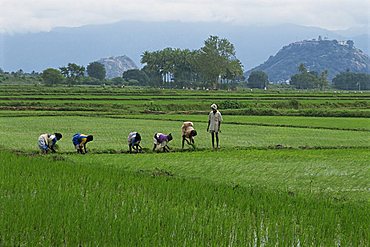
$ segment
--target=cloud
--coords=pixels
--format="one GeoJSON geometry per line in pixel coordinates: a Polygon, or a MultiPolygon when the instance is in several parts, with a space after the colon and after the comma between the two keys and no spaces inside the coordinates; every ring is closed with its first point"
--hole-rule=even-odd
{"type": "Polygon", "coordinates": [[[369,26],[370,0],[281,0],[170,0],[78,0],[0,0],[0,32],[23,32],[46,31],[58,26],[78,26],[90,24],[98,24],[114,22],[121,20],[154,21],[166,21],[173,20],[186,22],[211,21],[228,22],[242,25],[291,23],[309,26],[317,26],[330,29],[342,29],[360,26],[369,26]]]}

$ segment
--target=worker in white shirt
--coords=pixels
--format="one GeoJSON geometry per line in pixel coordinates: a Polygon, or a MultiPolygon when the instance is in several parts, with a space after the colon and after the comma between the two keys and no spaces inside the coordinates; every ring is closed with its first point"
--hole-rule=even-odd
{"type": "Polygon", "coordinates": [[[38,141],[38,145],[40,149],[43,154],[47,154],[49,151],[50,150],[54,153],[56,152],[55,148],[56,142],[62,138],[62,134],[60,133],[55,133],[53,134],[43,134],[39,136],[38,141]]]}
{"type": "Polygon", "coordinates": [[[222,131],[220,130],[221,122],[223,121],[221,113],[217,110],[217,106],[216,104],[212,104],[211,107],[212,111],[209,113],[208,120],[207,133],[208,131],[211,133],[212,139],[212,145],[213,149],[215,149],[215,145],[214,140],[216,136],[216,147],[218,150],[219,146],[219,138],[218,133],[222,131]]]}

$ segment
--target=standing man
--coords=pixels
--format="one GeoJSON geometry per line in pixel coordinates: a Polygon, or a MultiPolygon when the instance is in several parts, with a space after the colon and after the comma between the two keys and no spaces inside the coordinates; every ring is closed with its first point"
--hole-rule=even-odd
{"type": "Polygon", "coordinates": [[[221,122],[223,121],[221,113],[217,110],[217,106],[216,104],[212,104],[211,107],[212,111],[209,113],[208,120],[207,133],[208,131],[211,133],[212,139],[212,145],[213,149],[215,149],[214,140],[215,135],[216,137],[216,147],[218,150],[219,146],[219,140],[218,133],[222,131],[220,130],[221,122]]]}

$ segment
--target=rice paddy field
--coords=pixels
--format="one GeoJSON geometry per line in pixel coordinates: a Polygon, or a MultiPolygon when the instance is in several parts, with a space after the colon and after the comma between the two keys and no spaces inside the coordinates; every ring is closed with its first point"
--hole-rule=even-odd
{"type": "Polygon", "coordinates": [[[219,91],[163,90],[131,88],[95,87],[51,87],[2,85],[0,92],[0,246],[247,246],[370,246],[370,93],[358,92],[239,91],[233,92],[219,91]],[[210,134],[206,132],[209,108],[212,103],[218,104],[224,120],[221,127],[219,150],[212,151],[210,134]],[[57,154],[40,155],[37,144],[39,134],[61,132],[64,137],[58,142],[57,154]],[[152,136],[157,132],[172,133],[174,140],[170,142],[171,153],[152,152],[152,136]],[[198,134],[195,138],[196,146],[181,148],[181,126],[183,121],[192,121],[198,134]],[[82,155],[75,153],[71,138],[77,132],[94,135],[94,141],[87,144],[88,154],[82,155]],[[128,154],[127,137],[130,131],[141,132],[144,152],[139,154],[128,154]]]}

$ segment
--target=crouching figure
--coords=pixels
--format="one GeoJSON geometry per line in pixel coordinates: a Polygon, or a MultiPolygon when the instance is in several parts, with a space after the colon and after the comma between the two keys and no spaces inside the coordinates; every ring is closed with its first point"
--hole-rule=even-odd
{"type": "Polygon", "coordinates": [[[141,138],[140,134],[137,132],[131,132],[128,136],[128,140],[129,152],[132,153],[132,149],[135,150],[136,153],[141,152],[142,152],[142,147],[140,146],[141,138]]]}
{"type": "Polygon", "coordinates": [[[168,147],[168,143],[173,139],[171,133],[167,135],[166,135],[162,133],[155,133],[154,137],[153,138],[154,145],[153,150],[154,151],[162,149],[164,153],[165,152],[169,152],[170,148],[168,147]]]}
{"type": "Polygon", "coordinates": [[[91,135],[87,135],[79,133],[75,133],[77,134],[73,135],[72,141],[74,146],[77,151],[77,153],[79,153],[83,154],[87,153],[86,144],[89,142],[93,141],[93,136],[91,135]]]}
{"type": "Polygon", "coordinates": [[[195,148],[195,143],[194,138],[197,134],[197,131],[194,129],[193,124],[192,122],[184,122],[182,126],[182,149],[184,149],[184,146],[185,140],[187,144],[193,146],[191,147],[195,148]]]}
{"type": "Polygon", "coordinates": [[[50,150],[54,153],[56,152],[55,148],[56,144],[56,142],[62,138],[62,134],[60,133],[55,133],[53,134],[43,134],[39,136],[38,141],[38,145],[40,149],[43,154],[47,154],[50,150]]]}

